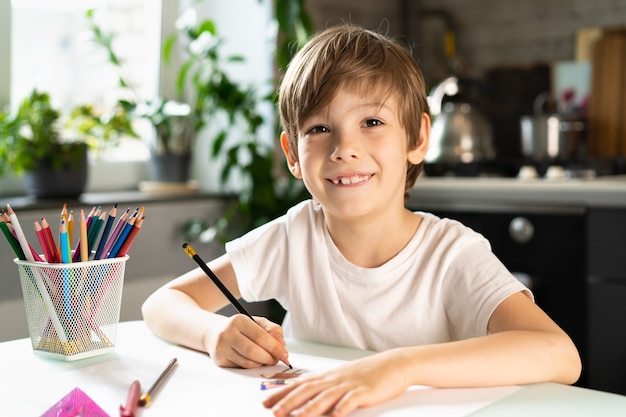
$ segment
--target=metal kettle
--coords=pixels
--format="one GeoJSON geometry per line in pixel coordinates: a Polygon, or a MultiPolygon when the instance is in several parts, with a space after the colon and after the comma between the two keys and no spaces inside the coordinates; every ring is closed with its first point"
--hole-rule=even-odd
{"type": "Polygon", "coordinates": [[[474,106],[464,101],[443,101],[446,96],[456,96],[459,92],[459,78],[452,76],[439,83],[432,91],[428,98],[431,115],[434,119],[431,129],[430,146],[425,158],[425,163],[445,163],[449,164],[462,163],[472,163],[488,161],[495,159],[496,154],[493,142],[491,125],[484,115],[474,106]]]}

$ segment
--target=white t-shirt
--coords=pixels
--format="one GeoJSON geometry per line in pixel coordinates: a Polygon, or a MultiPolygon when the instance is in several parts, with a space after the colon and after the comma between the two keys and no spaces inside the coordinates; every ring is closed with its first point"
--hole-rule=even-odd
{"type": "Polygon", "coordinates": [[[501,301],[520,290],[532,295],[502,264],[492,252],[488,241],[481,235],[453,220],[439,218],[430,213],[416,212],[424,219],[413,237],[402,251],[382,266],[374,268],[359,267],[347,261],[338,250],[328,232],[321,207],[308,199],[293,207],[283,216],[256,229],[225,245],[236,274],[240,291],[246,301],[259,301],[274,298],[289,312],[284,324],[286,334],[294,338],[375,351],[397,347],[439,343],[485,335],[491,314],[501,301]]]}

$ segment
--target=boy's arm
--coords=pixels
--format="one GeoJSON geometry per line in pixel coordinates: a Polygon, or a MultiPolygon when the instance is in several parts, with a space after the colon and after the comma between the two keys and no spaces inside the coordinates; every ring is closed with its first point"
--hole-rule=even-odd
{"type": "Polygon", "coordinates": [[[490,335],[450,343],[393,349],[356,361],[348,363],[331,371],[307,378],[269,396],[263,405],[273,408],[276,416],[285,417],[295,410],[301,409],[307,417],[316,416],[329,412],[331,416],[342,416],[357,408],[381,403],[401,394],[411,385],[424,385],[438,387],[472,387],[522,384],[549,381],[564,383],[574,383],[581,373],[581,362],[576,348],[569,337],[537,306],[524,293],[516,293],[505,300],[496,308],[489,323],[490,335]]]}
{"type": "MultiPolygon", "coordinates": [[[[255,318],[256,323],[243,314],[227,317],[214,313],[227,305],[228,301],[211,280],[200,268],[196,268],[164,285],[147,298],[142,307],[143,318],[150,329],[161,338],[199,351],[208,352],[216,363],[221,366],[235,366],[248,368],[268,364],[287,359],[281,327],[261,317],[255,318]]],[[[208,263],[210,267],[234,296],[240,298],[235,272],[226,254],[208,263]]]]}

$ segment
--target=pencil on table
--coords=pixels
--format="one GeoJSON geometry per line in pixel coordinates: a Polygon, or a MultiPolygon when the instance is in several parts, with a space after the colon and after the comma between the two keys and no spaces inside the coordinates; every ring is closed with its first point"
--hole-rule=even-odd
{"type": "Polygon", "coordinates": [[[177,363],[177,358],[172,358],[164,370],[157,379],[148,392],[142,395],[141,396],[137,404],[142,407],[149,407],[151,403],[152,398],[161,385],[177,363]]]}

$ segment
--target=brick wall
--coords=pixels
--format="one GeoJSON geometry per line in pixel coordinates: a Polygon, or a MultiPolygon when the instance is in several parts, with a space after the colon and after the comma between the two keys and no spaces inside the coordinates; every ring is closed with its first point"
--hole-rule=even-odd
{"type": "Polygon", "coordinates": [[[533,100],[538,94],[553,88],[550,62],[576,59],[577,55],[577,37],[580,29],[593,27],[606,28],[626,25],[626,0],[393,0],[384,2],[377,0],[306,0],[307,7],[318,29],[344,19],[374,30],[381,28],[391,35],[412,41],[413,53],[423,71],[427,86],[432,87],[452,72],[484,81],[489,88],[490,95],[483,107],[493,126],[498,156],[515,158],[519,156],[519,119],[521,115],[532,113],[533,100]],[[451,27],[456,34],[455,54],[446,53],[446,34],[451,27]]]}
{"type": "Polygon", "coordinates": [[[393,35],[407,34],[415,40],[414,53],[419,60],[427,78],[440,76],[448,67],[443,52],[445,23],[440,15],[431,14],[418,21],[417,15],[412,19],[406,15],[407,8],[444,11],[452,18],[457,30],[457,48],[460,67],[470,75],[481,76],[490,67],[496,66],[526,64],[546,61],[573,59],[576,45],[576,30],[596,25],[607,27],[626,24],[626,0],[415,0],[410,6],[403,0],[384,1],[374,0],[305,0],[317,28],[345,19],[375,30],[388,22],[388,32],[393,35]]]}

